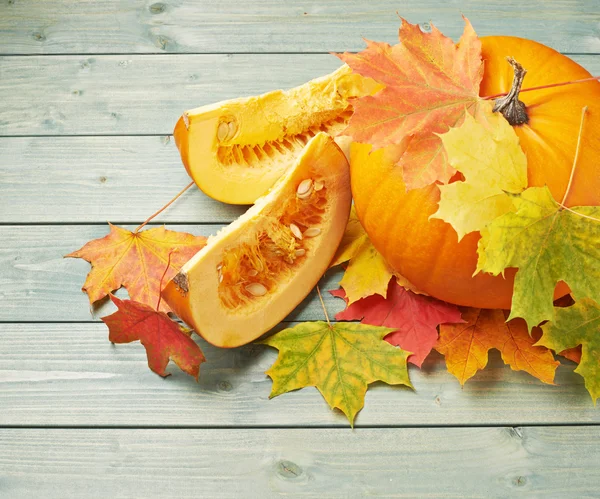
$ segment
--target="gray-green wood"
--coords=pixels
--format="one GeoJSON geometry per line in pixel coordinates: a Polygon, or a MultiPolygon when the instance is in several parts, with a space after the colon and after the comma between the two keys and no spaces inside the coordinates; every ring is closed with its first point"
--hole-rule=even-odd
{"type": "MultiPolygon", "coordinates": [[[[0,105],[0,135],[77,135],[170,134],[177,120],[185,109],[236,97],[258,94],[275,89],[292,87],[332,71],[340,65],[340,61],[331,54],[237,54],[233,55],[194,55],[60,56],[0,57],[0,96],[11,96],[0,105]]],[[[600,56],[578,55],[572,57],[594,74],[600,74],[600,56]]]]}
{"type": "Polygon", "coordinates": [[[0,486],[4,496],[9,498],[122,497],[164,498],[169,497],[195,497],[220,498],[245,497],[268,498],[274,497],[353,498],[377,497],[438,498],[598,498],[600,434],[594,427],[526,427],[388,429],[340,430],[318,429],[287,429],[163,430],[32,430],[0,429],[0,486]]]}
{"type": "MultiPolygon", "coordinates": [[[[108,340],[108,330],[104,324],[0,324],[0,425],[23,426],[112,426],[117,427],[140,426],[244,427],[265,426],[350,426],[341,412],[331,410],[315,388],[307,388],[268,400],[272,382],[264,373],[276,359],[277,350],[264,346],[249,345],[235,349],[219,349],[197,339],[208,361],[201,366],[198,383],[171,363],[167,370],[173,374],[164,380],[148,369],[145,351],[141,344],[112,345],[108,340]]],[[[365,407],[356,420],[356,426],[436,426],[600,423],[600,413],[594,406],[580,376],[573,372],[574,364],[565,360],[557,371],[556,386],[545,385],[524,372],[516,372],[505,366],[496,352],[492,353],[489,365],[461,387],[458,381],[448,373],[442,356],[434,352],[428,357],[421,370],[409,365],[409,375],[416,390],[377,383],[368,390],[365,407]]]]}
{"type": "MultiPolygon", "coordinates": [[[[108,224],[75,226],[0,226],[0,321],[99,321],[101,317],[115,310],[114,305],[106,298],[91,310],[87,295],[80,291],[91,265],[81,259],[63,258],[63,256],[80,248],[89,240],[102,237],[108,233],[108,224]]],[[[315,290],[289,315],[288,320],[321,320],[325,317],[315,290]]],[[[168,226],[168,228],[206,236],[216,233],[220,225],[168,226]]],[[[337,269],[332,269],[319,282],[323,290],[337,289],[342,273],[337,269]]],[[[344,308],[343,300],[333,297],[324,291],[324,297],[328,312],[332,316],[344,308]]]]}
{"type": "MultiPolygon", "coordinates": [[[[116,223],[140,223],[166,203],[191,181],[184,168],[173,140],[168,136],[118,136],[114,137],[24,137],[0,139],[0,223],[79,223],[109,221],[116,223]]],[[[229,223],[243,213],[248,207],[224,204],[211,199],[194,187],[156,218],[155,222],[216,223],[229,223]]]]}
{"type": "Polygon", "coordinates": [[[461,1],[433,0],[407,1],[379,0],[364,1],[352,0],[306,0],[300,3],[292,0],[252,0],[233,2],[162,0],[157,2],[137,0],[106,0],[69,2],[62,0],[29,1],[5,0],[0,5],[0,53],[16,54],[105,53],[143,53],[306,52],[361,50],[361,37],[393,43],[397,38],[399,15],[428,29],[431,21],[448,36],[458,38],[463,28],[462,13],[469,18],[480,35],[494,35],[505,34],[535,39],[564,52],[587,53],[600,52],[600,2],[596,0],[531,0],[527,2],[515,0],[465,0],[461,1]]]}

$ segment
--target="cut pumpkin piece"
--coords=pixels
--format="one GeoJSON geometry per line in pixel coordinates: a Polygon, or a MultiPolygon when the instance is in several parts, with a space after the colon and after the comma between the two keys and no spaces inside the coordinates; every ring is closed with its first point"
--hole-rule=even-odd
{"type": "Polygon", "coordinates": [[[176,314],[209,342],[220,347],[234,347],[250,342],[269,330],[286,317],[311,291],[327,268],[341,240],[349,217],[351,202],[348,162],[343,152],[330,136],[319,132],[306,146],[300,155],[267,195],[261,198],[243,215],[208,241],[207,246],[198,252],[167,285],[162,293],[165,300],[176,314]]]}
{"type": "MultiPolygon", "coordinates": [[[[217,200],[232,204],[251,204],[267,192],[288,167],[292,165],[310,139],[321,131],[334,136],[345,128],[352,113],[351,98],[374,93],[382,87],[374,81],[352,73],[349,67],[345,65],[334,72],[287,91],[277,90],[258,96],[234,99],[201,107],[185,112],[174,128],[174,138],[188,173],[203,192],[217,200]]],[[[338,143],[346,154],[350,141],[349,137],[338,137],[338,143]]]]}

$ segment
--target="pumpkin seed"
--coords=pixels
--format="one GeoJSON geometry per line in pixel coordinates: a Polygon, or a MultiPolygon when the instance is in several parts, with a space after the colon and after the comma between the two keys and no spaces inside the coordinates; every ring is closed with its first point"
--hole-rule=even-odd
{"type": "Polygon", "coordinates": [[[298,226],[293,223],[292,222],[289,226],[290,229],[292,233],[297,239],[302,240],[302,233],[298,226]]]}
{"type": "Polygon", "coordinates": [[[306,179],[301,182],[300,183],[297,188],[297,196],[301,199],[305,199],[310,196],[311,192],[312,194],[313,183],[312,179],[306,179]]]}
{"type": "Polygon", "coordinates": [[[229,124],[225,122],[221,122],[218,127],[217,133],[217,137],[219,141],[225,141],[229,134],[229,124]]]}
{"type": "Polygon", "coordinates": [[[264,296],[267,292],[267,288],[263,285],[260,283],[251,283],[245,287],[246,291],[248,291],[251,295],[256,296],[264,296]]]}
{"type": "Polygon", "coordinates": [[[314,237],[320,234],[322,229],[314,227],[306,230],[303,234],[304,237],[314,237]]]}

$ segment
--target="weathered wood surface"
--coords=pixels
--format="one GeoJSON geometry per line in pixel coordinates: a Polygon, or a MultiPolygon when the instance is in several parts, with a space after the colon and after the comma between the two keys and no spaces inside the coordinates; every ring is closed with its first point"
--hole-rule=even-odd
{"type": "MultiPolygon", "coordinates": [[[[119,136],[115,137],[25,137],[0,138],[0,223],[96,223],[109,220],[113,223],[140,223],[166,203],[190,181],[173,140],[168,136],[119,136]]],[[[229,205],[215,201],[194,187],[171,207],[157,217],[155,222],[188,223],[229,223],[243,213],[248,207],[229,205]]]]}
{"type": "MultiPolygon", "coordinates": [[[[184,110],[206,104],[246,95],[253,95],[279,88],[289,88],[332,71],[341,64],[337,58],[328,54],[236,54],[232,55],[194,55],[60,56],[0,57],[0,95],[11,96],[0,105],[0,135],[99,135],[170,134],[178,118],[184,110]]],[[[577,55],[572,57],[594,74],[600,74],[600,56],[588,55],[577,55]]]]}
{"type": "MultiPolygon", "coordinates": [[[[533,38],[569,54],[595,74],[600,74],[600,0],[460,1],[424,0],[420,2],[280,0],[233,2],[162,0],[37,1],[5,0],[0,5],[0,321],[0,497],[275,497],[286,495],[313,497],[362,497],[377,495],[401,497],[597,497],[600,417],[571,362],[559,367],[555,386],[544,385],[523,372],[512,372],[494,351],[488,367],[462,387],[444,368],[443,358],[434,352],[421,369],[409,368],[416,390],[374,384],[351,432],[342,414],[330,410],[316,389],[306,389],[268,400],[271,382],[264,373],[277,356],[275,350],[254,345],[223,351],[198,340],[207,356],[198,384],[171,364],[172,377],[164,380],[148,370],[144,348],[139,344],[111,346],[100,318],[114,310],[107,302],[92,311],[81,289],[90,264],[62,256],[107,233],[106,221],[137,225],[189,182],[169,134],[183,110],[221,100],[294,86],[335,69],[340,63],[329,51],[360,50],[364,45],[360,37],[395,42],[399,23],[397,13],[427,29],[430,21],[456,39],[462,30],[461,12],[470,18],[480,35],[505,34],[533,38]]],[[[193,189],[154,222],[168,222],[170,228],[208,235],[246,209],[219,204],[193,189]]],[[[288,317],[287,321],[323,319],[322,308],[313,293],[288,317]]],[[[321,280],[322,290],[335,288],[342,274],[334,269],[321,280]]],[[[344,304],[324,293],[327,309],[332,317],[344,304]]]]}
{"type": "MultiPolygon", "coordinates": [[[[270,399],[271,381],[264,373],[276,359],[276,350],[256,344],[229,350],[215,348],[199,340],[208,362],[202,364],[198,383],[171,363],[168,369],[173,375],[164,380],[148,369],[145,351],[141,344],[110,345],[105,324],[0,324],[0,425],[60,427],[95,426],[127,427],[134,426],[166,427],[183,426],[192,427],[349,426],[341,412],[331,411],[317,389],[309,388],[270,399]]],[[[436,426],[600,423],[600,412],[595,409],[579,375],[573,372],[574,364],[567,361],[558,370],[555,386],[545,385],[523,372],[515,372],[503,364],[497,352],[492,354],[490,364],[463,387],[447,372],[441,355],[433,353],[420,370],[411,365],[409,372],[415,390],[376,383],[367,394],[365,407],[356,420],[356,426],[436,426]]]]}
{"type": "MultiPolygon", "coordinates": [[[[0,226],[0,302],[0,321],[23,322],[38,321],[99,321],[101,317],[117,309],[107,298],[91,310],[88,298],[80,289],[91,266],[82,259],[62,258],[67,254],[78,249],[91,239],[102,237],[108,233],[108,224],[75,226],[0,226]]],[[[323,312],[315,290],[289,315],[288,320],[324,320],[323,312]]],[[[173,230],[179,230],[206,236],[216,233],[220,225],[185,226],[167,226],[173,230]]],[[[323,290],[337,289],[342,272],[333,268],[321,280],[320,284],[323,290]]],[[[343,301],[324,292],[324,297],[328,312],[332,316],[344,308],[343,301]]]]}
{"type": "Polygon", "coordinates": [[[337,497],[360,498],[376,496],[394,497],[479,498],[532,498],[597,497],[597,486],[600,479],[600,433],[593,427],[493,427],[489,428],[413,429],[330,430],[326,429],[196,430],[30,430],[0,429],[0,489],[6,498],[48,497],[211,497],[337,497]]]}
{"type": "Polygon", "coordinates": [[[391,0],[352,1],[342,0],[307,0],[300,3],[290,0],[249,0],[239,3],[233,2],[162,0],[158,1],[132,0],[127,1],[111,0],[68,2],[63,0],[31,1],[5,0],[0,5],[0,54],[118,53],[326,52],[362,49],[361,37],[391,42],[396,41],[400,15],[427,28],[431,21],[446,34],[458,39],[463,27],[461,13],[469,18],[481,36],[503,34],[532,38],[564,52],[577,53],[600,53],[600,2],[596,0],[531,0],[527,2],[515,0],[466,0],[449,2],[445,0],[423,0],[412,2],[399,2],[391,0]]]}

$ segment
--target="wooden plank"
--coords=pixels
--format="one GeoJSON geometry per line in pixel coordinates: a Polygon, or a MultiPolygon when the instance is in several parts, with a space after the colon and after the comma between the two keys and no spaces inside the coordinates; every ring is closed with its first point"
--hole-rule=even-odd
{"type": "Polygon", "coordinates": [[[532,0],[526,3],[515,0],[462,1],[426,0],[399,3],[391,0],[354,1],[336,0],[327,1],[306,0],[299,4],[291,0],[247,0],[243,4],[227,2],[163,0],[155,2],[110,0],[67,2],[63,0],[45,0],[32,3],[9,0],[0,4],[0,52],[7,54],[118,53],[139,53],[310,52],[357,50],[362,48],[361,37],[392,42],[396,41],[399,22],[396,12],[414,23],[421,23],[427,30],[430,21],[454,39],[459,38],[463,25],[461,14],[468,16],[480,35],[507,34],[535,39],[562,51],[583,53],[600,52],[600,39],[598,27],[600,6],[599,0],[532,0]]]}
{"type": "MultiPolygon", "coordinates": [[[[105,300],[91,311],[87,297],[80,289],[91,266],[82,259],[64,259],[63,256],[79,248],[88,241],[106,235],[109,226],[99,225],[95,226],[0,226],[0,299],[2,303],[0,310],[0,321],[22,322],[27,321],[96,321],[116,309],[110,301],[105,300]]],[[[323,320],[323,311],[314,290],[290,316],[288,320],[323,320]]],[[[221,225],[169,226],[169,228],[206,236],[217,232],[221,225]]],[[[340,270],[331,270],[321,281],[322,290],[336,289],[341,276],[340,270]]],[[[328,313],[332,316],[343,308],[343,301],[324,293],[328,313]]]]}
{"type": "MultiPolygon", "coordinates": [[[[190,181],[173,140],[168,136],[113,137],[25,137],[0,139],[0,223],[95,223],[108,220],[114,223],[140,223],[166,203],[190,181]]],[[[229,223],[243,213],[247,207],[223,204],[210,198],[194,187],[157,218],[155,222],[188,223],[229,223]]]]}
{"type": "MultiPolygon", "coordinates": [[[[327,54],[253,54],[249,55],[175,55],[167,57],[156,55],[106,56],[0,57],[0,95],[11,96],[0,107],[0,135],[69,135],[170,134],[176,121],[185,109],[240,96],[257,94],[278,88],[289,88],[331,71],[339,66],[339,59],[327,54]]],[[[573,58],[595,74],[600,74],[600,56],[578,55],[573,58]]]]}
{"type": "Polygon", "coordinates": [[[354,432],[328,429],[198,430],[0,430],[0,483],[5,496],[13,498],[118,497],[257,497],[266,498],[286,496],[363,498],[371,496],[429,498],[571,497],[576,498],[597,497],[597,485],[599,480],[600,436],[597,429],[588,427],[494,427],[490,428],[414,429],[366,429],[354,432]]]}
{"type": "MultiPolygon", "coordinates": [[[[145,349],[138,343],[127,345],[110,345],[105,324],[0,324],[0,426],[153,426],[161,427],[312,426],[349,426],[341,412],[331,411],[316,389],[308,388],[268,400],[272,381],[264,374],[277,357],[276,350],[258,345],[249,345],[235,349],[219,349],[197,339],[208,361],[202,365],[198,384],[172,364],[167,369],[173,375],[164,380],[148,369],[145,349]]],[[[580,376],[573,372],[574,364],[568,361],[558,369],[555,386],[544,385],[524,372],[515,372],[505,366],[495,351],[487,368],[462,387],[446,370],[442,356],[433,352],[421,369],[409,365],[409,373],[416,391],[377,383],[367,393],[365,407],[356,420],[357,426],[430,426],[553,424],[600,423],[600,413],[593,405],[580,376]]]]}

